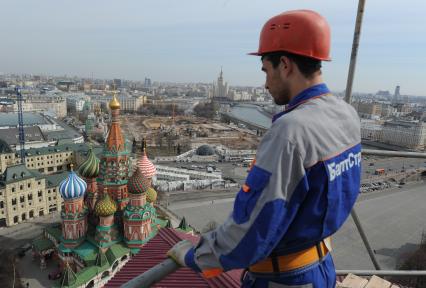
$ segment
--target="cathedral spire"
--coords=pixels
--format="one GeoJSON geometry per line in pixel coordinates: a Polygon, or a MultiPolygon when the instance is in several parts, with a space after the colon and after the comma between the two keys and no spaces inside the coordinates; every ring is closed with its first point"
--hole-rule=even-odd
{"type": "Polygon", "coordinates": [[[125,149],[124,145],[125,143],[124,138],[121,131],[120,122],[119,116],[120,104],[116,97],[116,93],[114,93],[113,97],[109,104],[109,106],[111,110],[111,125],[110,129],[106,143],[107,149],[108,150],[112,152],[124,151],[125,149]]]}

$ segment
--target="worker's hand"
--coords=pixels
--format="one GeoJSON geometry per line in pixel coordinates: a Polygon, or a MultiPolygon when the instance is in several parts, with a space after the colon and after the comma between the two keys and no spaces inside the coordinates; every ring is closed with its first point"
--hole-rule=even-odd
{"type": "Polygon", "coordinates": [[[171,258],[178,264],[182,266],[186,266],[185,259],[185,257],[187,253],[193,246],[191,242],[187,240],[183,240],[174,245],[167,253],[167,255],[171,258]]]}

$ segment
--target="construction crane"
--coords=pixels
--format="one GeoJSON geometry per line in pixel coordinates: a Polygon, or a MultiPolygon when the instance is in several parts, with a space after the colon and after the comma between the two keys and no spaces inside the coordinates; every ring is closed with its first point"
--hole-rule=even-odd
{"type": "Polygon", "coordinates": [[[18,107],[18,122],[20,151],[20,154],[21,164],[25,164],[25,135],[23,125],[23,111],[22,104],[23,98],[22,96],[20,87],[16,87],[15,89],[16,91],[18,107]]]}

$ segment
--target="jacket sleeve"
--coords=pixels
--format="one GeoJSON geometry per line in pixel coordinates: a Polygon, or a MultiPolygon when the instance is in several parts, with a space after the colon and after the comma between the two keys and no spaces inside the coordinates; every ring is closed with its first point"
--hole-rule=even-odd
{"type": "Polygon", "coordinates": [[[256,163],[252,168],[247,177],[245,183],[236,196],[232,213],[224,223],[216,229],[202,235],[198,245],[186,254],[185,261],[187,265],[197,271],[202,271],[207,276],[214,276],[223,271],[240,268],[245,268],[267,257],[283,236],[297,211],[298,205],[289,208],[288,202],[298,185],[307,185],[302,159],[294,144],[287,140],[282,133],[274,133],[270,130],[264,137],[259,146],[256,157],[256,163]]]}

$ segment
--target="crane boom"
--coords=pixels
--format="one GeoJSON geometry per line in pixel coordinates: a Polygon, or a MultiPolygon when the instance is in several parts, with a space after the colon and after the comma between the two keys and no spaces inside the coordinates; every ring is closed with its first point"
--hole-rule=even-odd
{"type": "Polygon", "coordinates": [[[23,124],[23,113],[22,102],[23,100],[21,92],[20,87],[17,87],[16,89],[18,108],[18,126],[19,134],[20,154],[21,164],[25,164],[25,136],[23,124]]]}

